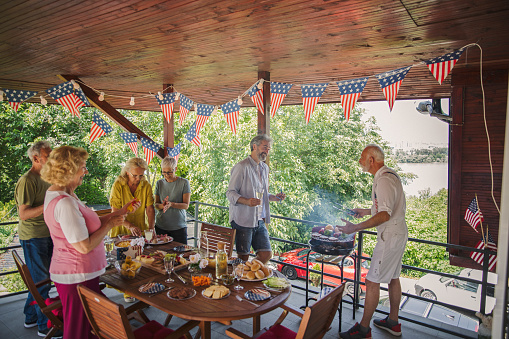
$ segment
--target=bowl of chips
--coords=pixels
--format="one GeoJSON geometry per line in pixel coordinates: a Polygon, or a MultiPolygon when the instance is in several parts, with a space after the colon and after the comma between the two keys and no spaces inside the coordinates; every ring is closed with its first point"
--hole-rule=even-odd
{"type": "Polygon", "coordinates": [[[114,265],[120,275],[124,278],[130,279],[134,279],[141,269],[141,264],[139,261],[131,259],[131,257],[127,256],[125,260],[119,260],[115,261],[114,265]]]}

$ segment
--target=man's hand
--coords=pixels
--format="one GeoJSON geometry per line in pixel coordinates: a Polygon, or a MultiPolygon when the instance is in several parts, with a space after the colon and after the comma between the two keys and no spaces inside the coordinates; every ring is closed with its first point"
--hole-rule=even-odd
{"type": "Polygon", "coordinates": [[[341,232],[347,234],[355,233],[357,230],[356,224],[354,224],[347,220],[343,219],[340,219],[346,224],[343,226],[338,226],[340,225],[335,226],[338,227],[341,232]]]}
{"type": "Polygon", "coordinates": [[[371,214],[371,210],[369,209],[356,208],[354,209],[350,209],[356,214],[352,215],[356,218],[361,218],[367,215],[369,215],[371,214]]]}
{"type": "Polygon", "coordinates": [[[260,205],[261,205],[261,200],[256,198],[249,198],[248,200],[247,198],[247,204],[245,204],[251,207],[254,207],[260,205]]]}
{"type": "Polygon", "coordinates": [[[278,193],[277,192],[276,197],[280,200],[278,201],[282,201],[287,197],[285,196],[287,195],[282,192],[278,193]]]}

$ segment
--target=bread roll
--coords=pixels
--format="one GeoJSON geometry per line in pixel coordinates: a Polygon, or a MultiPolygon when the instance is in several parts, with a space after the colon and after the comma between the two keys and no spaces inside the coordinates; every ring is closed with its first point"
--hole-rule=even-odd
{"type": "Polygon", "coordinates": [[[261,269],[261,265],[260,265],[257,263],[253,263],[251,266],[251,270],[255,272],[261,269]]]}
{"type": "Polygon", "coordinates": [[[265,277],[268,277],[270,274],[270,270],[267,266],[263,266],[261,269],[265,275],[265,277]]]}
{"type": "Polygon", "coordinates": [[[264,264],[259,260],[255,258],[255,259],[252,260],[252,264],[259,264],[260,266],[264,266],[264,264]]]}
{"type": "Polygon", "coordinates": [[[255,273],[256,272],[250,271],[248,272],[247,273],[247,279],[251,280],[255,279],[256,276],[255,273]]]}
{"type": "Polygon", "coordinates": [[[245,264],[246,265],[249,267],[251,267],[252,263],[248,261],[246,261],[245,264]]]}
{"type": "Polygon", "coordinates": [[[266,276],[265,275],[262,270],[259,270],[255,272],[255,274],[256,278],[261,279],[262,279],[266,276]]]}

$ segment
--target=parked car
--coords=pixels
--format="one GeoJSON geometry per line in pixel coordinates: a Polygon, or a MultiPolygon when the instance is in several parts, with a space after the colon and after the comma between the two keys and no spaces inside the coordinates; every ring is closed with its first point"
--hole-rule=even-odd
{"type": "MultiPolygon", "coordinates": [[[[432,300],[436,300],[475,311],[480,311],[481,291],[481,284],[469,282],[455,278],[445,277],[433,274],[426,274],[415,283],[415,294],[432,300]]],[[[464,277],[481,281],[482,279],[482,271],[471,269],[464,269],[458,273],[458,277],[464,277]]],[[[495,304],[494,291],[493,287],[488,286],[486,301],[486,313],[490,313],[493,309],[495,304]]],[[[494,273],[488,273],[488,282],[492,284],[496,284],[498,276],[494,273]]]]}
{"type": "MultiPolygon", "coordinates": [[[[280,261],[302,267],[304,269],[299,269],[294,267],[282,264],[277,264],[277,269],[289,279],[306,278],[306,256],[309,249],[307,248],[299,248],[284,253],[279,256],[280,261]]],[[[323,269],[324,273],[332,274],[337,276],[337,278],[323,275],[324,284],[334,286],[341,284],[341,265],[343,256],[325,256],[325,265],[323,269]]],[[[355,270],[354,265],[354,260],[350,255],[344,259],[343,278],[354,279],[355,270]]],[[[316,258],[324,255],[311,251],[308,264],[310,269],[317,264],[321,267],[322,266],[321,262],[317,262],[316,258]]],[[[361,281],[364,282],[369,268],[369,262],[365,260],[362,260],[361,267],[361,281]]],[[[346,282],[345,290],[350,294],[353,295],[354,291],[354,282],[346,282]]],[[[360,285],[358,292],[365,291],[365,285],[360,285]]]]}

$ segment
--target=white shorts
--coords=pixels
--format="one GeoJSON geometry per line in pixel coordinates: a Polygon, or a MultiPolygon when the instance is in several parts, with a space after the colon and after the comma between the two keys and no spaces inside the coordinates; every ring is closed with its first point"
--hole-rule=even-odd
{"type": "Polygon", "coordinates": [[[389,283],[392,279],[396,279],[400,276],[402,264],[402,259],[408,238],[408,233],[392,233],[387,231],[377,235],[377,243],[374,249],[371,262],[370,268],[366,278],[368,280],[375,283],[389,283]]]}

